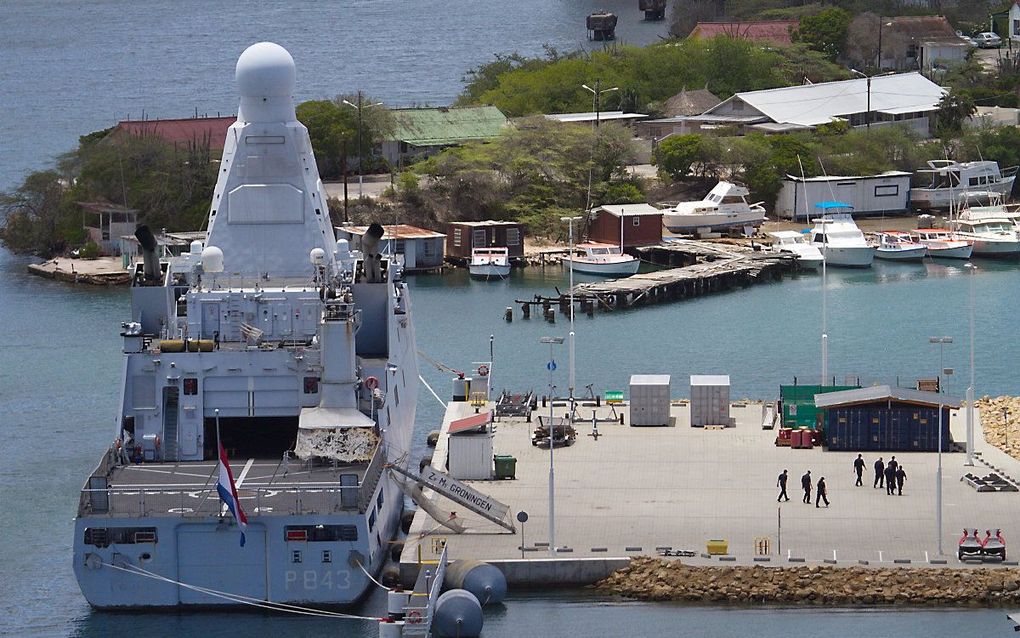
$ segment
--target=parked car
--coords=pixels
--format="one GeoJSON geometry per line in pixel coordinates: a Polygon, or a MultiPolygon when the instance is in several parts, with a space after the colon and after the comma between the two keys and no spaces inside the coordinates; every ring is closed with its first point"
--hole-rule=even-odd
{"type": "Polygon", "coordinates": [[[976,41],[971,37],[958,30],[956,32],[956,36],[963,40],[968,46],[972,47],[976,47],[977,45],[976,41]]]}
{"type": "Polygon", "coordinates": [[[983,48],[998,48],[1001,44],[1002,41],[1000,36],[992,32],[982,32],[973,37],[978,47],[983,48]]]}

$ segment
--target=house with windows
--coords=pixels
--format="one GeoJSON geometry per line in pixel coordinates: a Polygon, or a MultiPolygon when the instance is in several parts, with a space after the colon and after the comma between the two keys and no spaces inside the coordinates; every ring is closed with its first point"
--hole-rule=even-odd
{"type": "Polygon", "coordinates": [[[946,90],[917,72],[858,77],[846,80],[737,93],[700,115],[676,118],[681,125],[680,133],[693,133],[723,130],[744,133],[756,132],[779,133],[809,129],[832,122],[844,121],[855,127],[898,125],[907,126],[923,137],[930,136],[935,112],[946,90]]]}
{"type": "Polygon", "coordinates": [[[1008,12],[1008,39],[1015,41],[1020,41],[1020,1],[1014,0],[1008,12]]]}
{"type": "Polygon", "coordinates": [[[486,220],[484,221],[461,221],[449,223],[446,238],[447,259],[461,264],[471,259],[472,248],[507,247],[510,260],[521,260],[524,255],[524,225],[518,222],[486,220]]]}
{"type": "Polygon", "coordinates": [[[616,245],[624,249],[661,244],[663,235],[662,211],[646,203],[641,204],[616,204],[599,206],[591,211],[588,222],[588,241],[616,245]]]}
{"type": "Polygon", "coordinates": [[[120,254],[120,236],[133,234],[138,224],[138,210],[106,202],[77,202],[83,213],[83,226],[89,241],[98,245],[105,255],[120,254]]]}
{"type": "MultiPolygon", "coordinates": [[[[446,235],[426,229],[404,224],[383,225],[384,234],[380,242],[380,252],[384,255],[397,255],[401,257],[405,273],[424,272],[439,269],[443,266],[445,256],[444,247],[446,235]]],[[[335,228],[337,239],[347,239],[352,249],[361,251],[361,242],[369,227],[365,226],[344,225],[335,228]]]]}
{"type": "Polygon", "coordinates": [[[395,129],[381,142],[381,152],[386,161],[393,167],[403,166],[428,157],[446,148],[474,141],[490,141],[498,137],[506,127],[510,125],[508,118],[495,106],[474,106],[468,107],[411,108],[391,110],[395,129]]]}
{"type": "Polygon", "coordinates": [[[889,70],[898,71],[919,70],[929,75],[935,70],[946,68],[950,64],[965,60],[971,49],[967,42],[960,38],[944,16],[894,16],[881,18],[879,27],[882,35],[879,54],[881,58],[880,67],[883,71],[889,70]]]}

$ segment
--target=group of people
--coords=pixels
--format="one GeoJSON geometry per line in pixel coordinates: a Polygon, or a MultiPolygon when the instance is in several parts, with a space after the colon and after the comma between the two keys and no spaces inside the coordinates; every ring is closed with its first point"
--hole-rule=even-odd
{"type": "MultiPolygon", "coordinates": [[[[824,477],[820,477],[815,487],[816,496],[814,501],[817,509],[823,501],[827,509],[830,504],[827,498],[827,489],[824,477]]],[[[804,494],[802,502],[810,505],[811,501],[811,495],[813,483],[810,469],[801,478],[802,487],[804,494]]],[[[788,470],[784,469],[778,478],[777,485],[781,490],[776,502],[789,501],[790,499],[787,493],[788,470]]]]}
{"type": "MultiPolygon", "coordinates": [[[[885,488],[887,495],[902,495],[903,486],[907,475],[901,464],[892,456],[887,464],[880,456],[874,464],[875,476],[873,488],[885,488]]],[[[801,478],[801,483],[804,493],[802,502],[810,505],[812,500],[812,486],[815,491],[815,507],[820,507],[823,502],[825,507],[829,507],[825,477],[820,477],[815,485],[809,469],[801,478]]],[[[780,490],[777,502],[790,501],[787,491],[788,470],[784,469],[777,479],[777,486],[780,490]]],[[[853,470],[856,475],[856,486],[863,486],[863,475],[866,464],[861,453],[853,463],[853,470]]]]}
{"type": "MultiPolygon", "coordinates": [[[[901,464],[897,462],[894,454],[886,464],[880,456],[874,463],[875,476],[873,486],[876,489],[884,487],[888,495],[902,495],[903,486],[907,475],[901,464]]],[[[862,455],[858,454],[857,458],[854,462],[854,470],[857,477],[856,486],[863,486],[862,477],[865,465],[862,455]]]]}

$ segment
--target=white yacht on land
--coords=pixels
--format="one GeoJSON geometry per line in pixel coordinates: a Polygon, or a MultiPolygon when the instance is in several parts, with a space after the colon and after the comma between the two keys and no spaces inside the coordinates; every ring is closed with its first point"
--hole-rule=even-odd
{"type": "Polygon", "coordinates": [[[910,236],[913,240],[926,246],[929,257],[936,258],[967,259],[971,257],[973,249],[973,242],[959,238],[951,231],[947,229],[918,229],[910,232],[910,236]]]}
{"type": "Polygon", "coordinates": [[[663,224],[671,232],[683,234],[716,232],[747,227],[759,227],[765,220],[765,210],[761,203],[748,204],[747,199],[749,192],[746,188],[729,182],[720,181],[701,201],[680,202],[671,208],[663,210],[663,224]]]}
{"type": "Polygon", "coordinates": [[[777,253],[787,253],[795,255],[797,264],[803,269],[816,270],[822,266],[823,256],[818,247],[808,242],[807,236],[803,233],[795,231],[776,231],[768,233],[773,239],[771,251],[777,253]]]}
{"type": "Polygon", "coordinates": [[[373,223],[358,253],[335,237],[307,130],[294,116],[295,65],[290,53],[276,44],[263,42],[247,47],[236,63],[236,80],[241,96],[237,119],[228,131],[203,239],[192,241],[189,252],[160,264],[153,235],[144,225],[136,231],[146,259],[132,271],[131,319],[122,323],[123,360],[120,387],[109,390],[118,400],[113,440],[81,489],[74,526],[73,570],[86,601],[100,609],[236,606],[243,603],[329,606],[353,604],[365,594],[388,557],[402,511],[403,493],[386,466],[402,462],[410,448],[419,382],[411,301],[398,264],[378,251],[383,228],[373,223]]]}
{"type": "Polygon", "coordinates": [[[908,233],[897,231],[886,231],[877,233],[876,258],[897,261],[921,261],[927,254],[927,248],[924,244],[914,241],[908,233]]]}
{"type": "Polygon", "coordinates": [[[619,275],[631,275],[636,273],[640,266],[640,260],[633,256],[623,253],[619,247],[615,245],[591,242],[593,243],[578,244],[577,248],[584,250],[584,256],[570,255],[567,259],[567,265],[576,272],[586,274],[612,276],[619,275]]]}
{"type": "Polygon", "coordinates": [[[916,208],[925,209],[940,209],[949,208],[959,201],[961,193],[965,193],[966,204],[976,202],[988,192],[1006,196],[1010,193],[1018,170],[1016,166],[1000,170],[997,162],[985,160],[959,163],[952,160],[932,160],[927,162],[929,168],[917,170],[917,174],[926,174],[931,176],[928,186],[910,189],[910,204],[916,208]]]}
{"type": "Polygon", "coordinates": [[[849,267],[871,267],[877,249],[868,243],[863,234],[848,213],[828,214],[812,221],[815,225],[811,232],[811,243],[820,249],[827,265],[849,267]]]}
{"type": "Polygon", "coordinates": [[[958,217],[951,222],[951,227],[956,237],[972,243],[974,256],[1013,256],[1020,255],[1020,234],[1012,221],[1004,216],[998,217],[986,212],[973,212],[965,209],[958,217]]]}
{"type": "Polygon", "coordinates": [[[492,247],[490,248],[473,248],[471,259],[469,263],[469,273],[471,277],[483,279],[504,279],[509,276],[511,269],[508,247],[492,247]]]}

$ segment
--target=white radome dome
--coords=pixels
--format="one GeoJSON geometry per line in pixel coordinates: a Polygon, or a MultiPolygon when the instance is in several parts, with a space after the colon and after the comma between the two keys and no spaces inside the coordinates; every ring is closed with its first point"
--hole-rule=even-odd
{"type": "Polygon", "coordinates": [[[280,45],[270,42],[260,42],[250,46],[242,53],[237,61],[235,75],[240,94],[245,97],[263,97],[292,96],[295,85],[296,74],[294,60],[288,51],[280,45]]]}
{"type": "Polygon", "coordinates": [[[223,251],[218,247],[209,245],[203,249],[201,255],[201,261],[204,273],[218,273],[223,271],[224,267],[223,263],[224,259],[223,251]]]}

